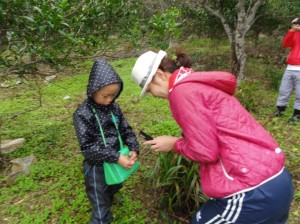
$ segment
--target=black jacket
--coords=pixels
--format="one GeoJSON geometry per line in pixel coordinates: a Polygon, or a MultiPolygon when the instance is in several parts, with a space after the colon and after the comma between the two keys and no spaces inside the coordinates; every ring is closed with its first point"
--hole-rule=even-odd
{"type": "Polygon", "coordinates": [[[111,113],[112,111],[116,118],[118,127],[124,144],[128,146],[130,150],[133,150],[139,152],[139,144],[131,127],[125,119],[119,106],[113,101],[109,106],[99,105],[92,99],[92,94],[105,86],[115,83],[120,83],[120,89],[115,99],[119,96],[123,88],[123,83],[120,77],[110,65],[105,60],[96,60],[92,68],[87,89],[87,94],[88,98],[77,108],[73,115],[75,129],[79,144],[86,161],[88,161],[90,165],[96,165],[101,166],[104,161],[109,162],[117,162],[119,155],[120,145],[116,128],[112,120],[111,113]],[[105,147],[101,134],[99,126],[92,108],[95,108],[101,123],[106,140],[107,147],[105,147]]]}

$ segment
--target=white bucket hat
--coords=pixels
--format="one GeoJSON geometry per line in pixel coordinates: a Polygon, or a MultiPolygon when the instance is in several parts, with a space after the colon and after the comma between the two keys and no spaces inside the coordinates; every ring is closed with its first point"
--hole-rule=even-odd
{"type": "Polygon", "coordinates": [[[137,60],[132,70],[132,77],[135,83],[139,85],[142,89],[140,96],[145,97],[147,93],[146,91],[150,82],[152,81],[152,79],[156,72],[161,62],[161,60],[168,54],[164,51],[160,50],[157,54],[151,51],[149,51],[141,55],[137,60]]]}

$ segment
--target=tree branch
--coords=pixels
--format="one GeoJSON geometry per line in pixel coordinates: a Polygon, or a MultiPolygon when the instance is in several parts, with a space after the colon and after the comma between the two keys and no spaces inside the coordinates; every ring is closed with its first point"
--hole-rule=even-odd
{"type": "Polygon", "coordinates": [[[220,19],[226,33],[231,43],[232,40],[233,28],[228,24],[226,19],[225,17],[219,10],[215,9],[214,9],[208,5],[208,1],[206,0],[204,0],[199,1],[199,2],[202,7],[213,15],[220,19]]]}
{"type": "Polygon", "coordinates": [[[252,7],[252,0],[247,11],[246,18],[246,22],[245,26],[246,28],[246,32],[248,31],[253,24],[257,19],[258,18],[255,18],[257,11],[260,7],[265,1],[266,0],[258,0],[255,2],[254,0],[254,4],[252,7]]]}

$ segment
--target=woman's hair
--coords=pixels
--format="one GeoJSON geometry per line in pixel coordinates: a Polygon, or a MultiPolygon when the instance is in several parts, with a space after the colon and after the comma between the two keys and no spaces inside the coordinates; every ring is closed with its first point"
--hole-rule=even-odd
{"type": "Polygon", "coordinates": [[[179,50],[176,50],[176,54],[175,52],[176,57],[177,58],[173,59],[167,56],[163,58],[158,68],[165,72],[168,72],[173,73],[173,72],[181,67],[191,68],[192,64],[192,60],[184,53],[179,50]]]}

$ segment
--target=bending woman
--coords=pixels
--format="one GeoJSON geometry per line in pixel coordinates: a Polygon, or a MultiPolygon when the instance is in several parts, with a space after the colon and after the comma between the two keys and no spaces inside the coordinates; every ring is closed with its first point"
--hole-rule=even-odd
{"type": "Polygon", "coordinates": [[[154,52],[150,51],[141,55],[137,60],[132,71],[132,78],[142,89],[141,96],[143,97],[149,92],[155,97],[168,99],[173,117],[183,132],[182,137],[160,136],[144,143],[150,145],[153,150],[159,152],[175,152],[199,164],[200,179],[203,193],[211,199],[199,209],[192,218],[191,223],[237,223],[241,224],[258,223],[268,224],[273,223],[285,223],[288,217],[290,205],[293,197],[293,187],[290,174],[284,166],[285,158],[282,150],[271,136],[251,115],[234,96],[236,85],[236,77],[230,73],[214,71],[208,72],[196,72],[191,69],[191,59],[184,52],[176,52],[177,58],[174,60],[166,55],[165,51],[154,52]]]}

